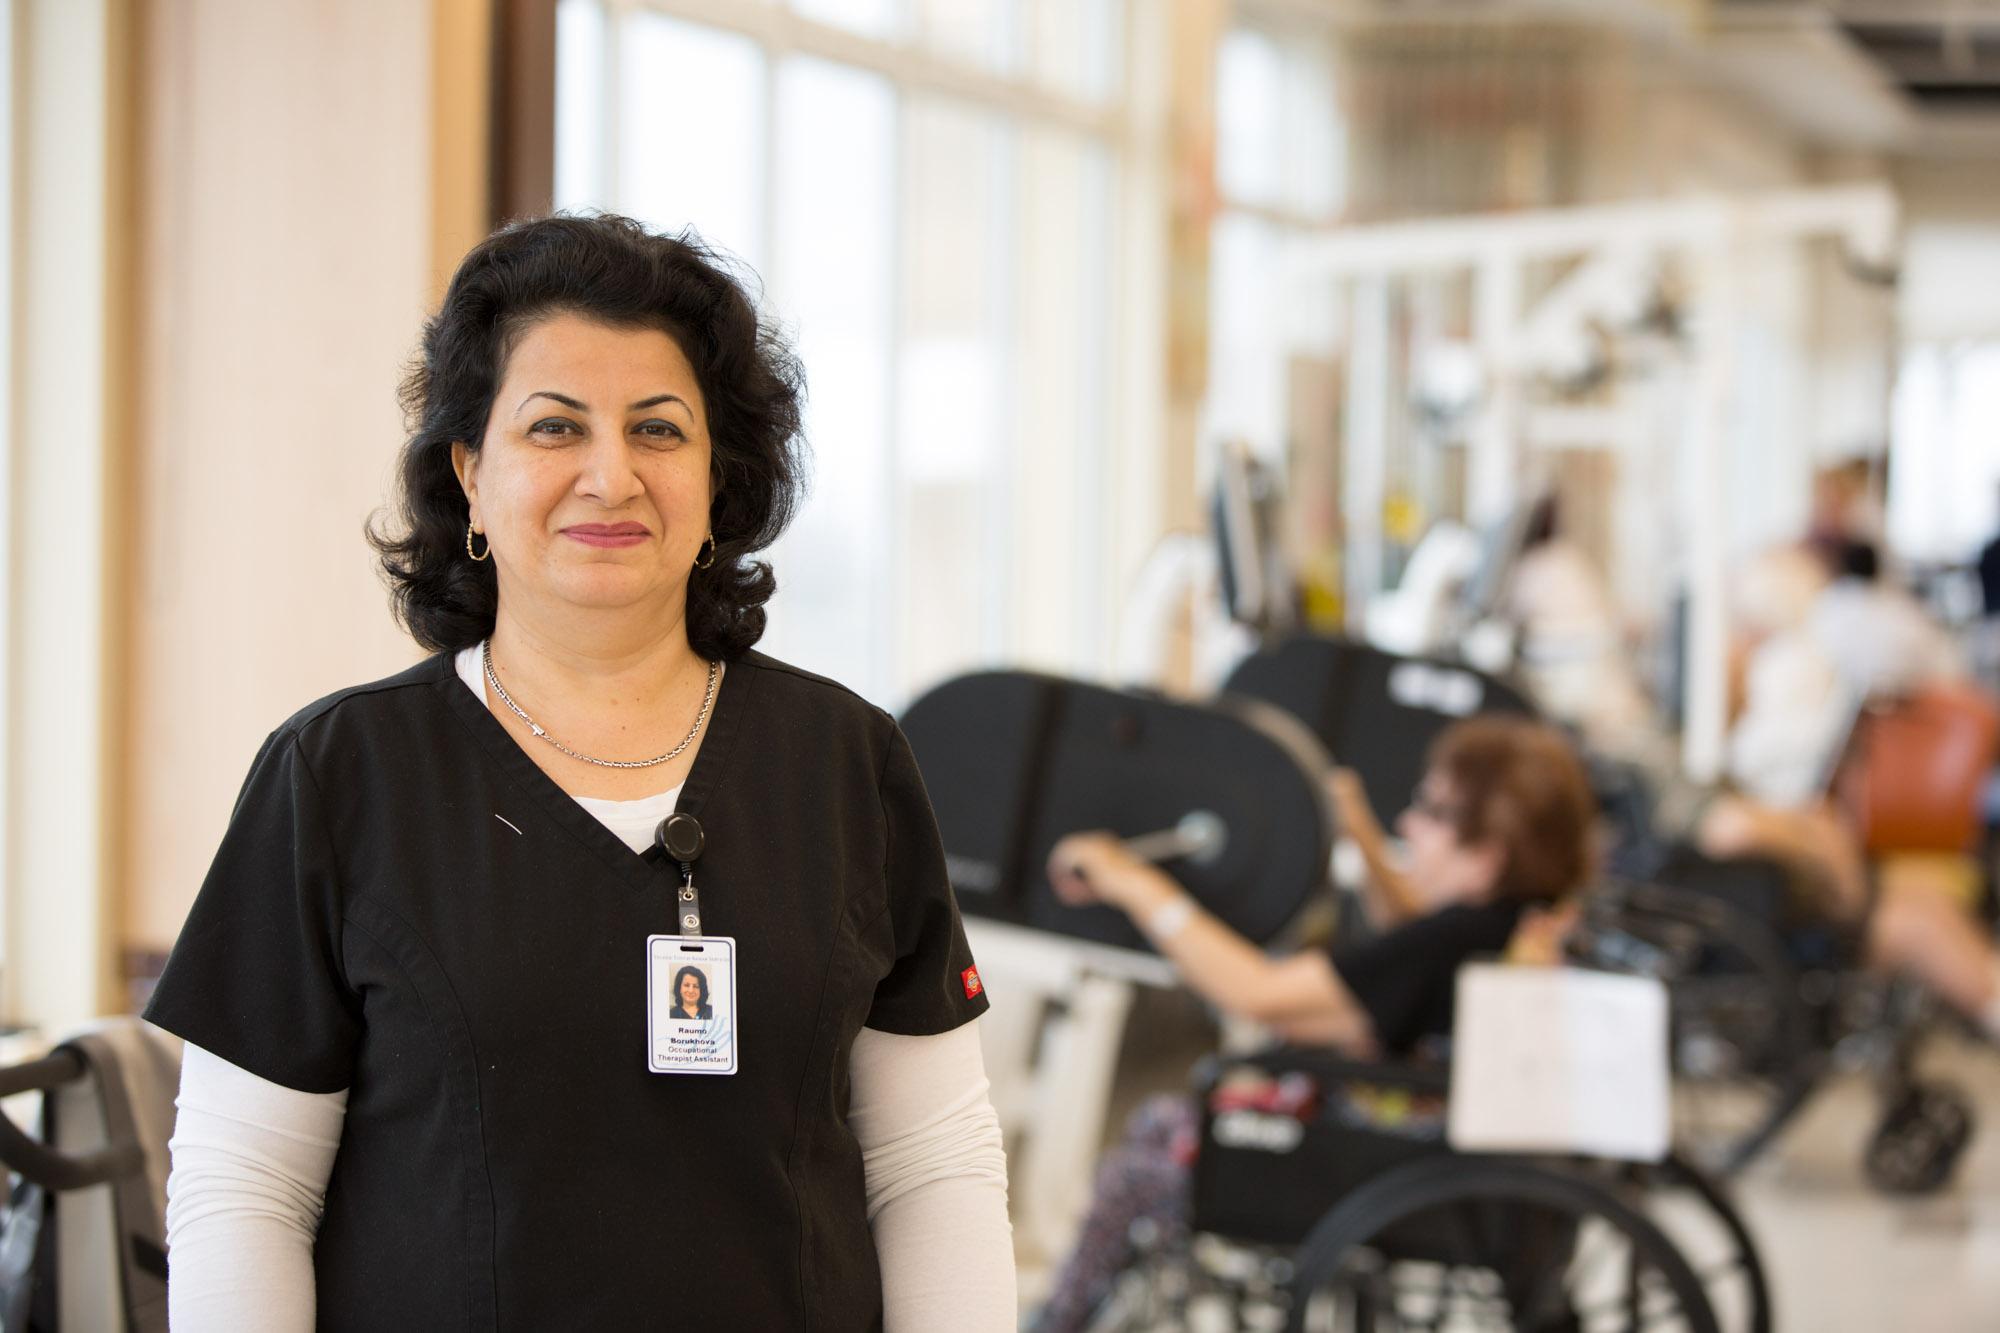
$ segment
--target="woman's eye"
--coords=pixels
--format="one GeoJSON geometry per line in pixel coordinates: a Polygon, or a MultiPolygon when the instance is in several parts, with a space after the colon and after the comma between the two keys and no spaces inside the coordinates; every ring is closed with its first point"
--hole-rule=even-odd
{"type": "Polygon", "coordinates": [[[666,420],[654,419],[640,423],[634,428],[636,433],[642,436],[661,441],[677,441],[685,439],[685,432],[676,424],[666,420]]]}
{"type": "Polygon", "coordinates": [[[578,432],[575,424],[567,420],[559,418],[549,418],[534,423],[529,430],[530,435],[558,438],[578,432]]]}

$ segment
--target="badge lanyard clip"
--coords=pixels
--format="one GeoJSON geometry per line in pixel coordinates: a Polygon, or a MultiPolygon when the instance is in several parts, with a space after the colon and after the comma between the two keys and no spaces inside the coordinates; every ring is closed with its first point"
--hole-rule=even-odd
{"type": "Polygon", "coordinates": [[[677,908],[682,937],[695,938],[701,935],[699,896],[693,882],[692,862],[682,862],[683,882],[678,892],[677,908]]]}
{"type": "Polygon", "coordinates": [[[694,884],[693,866],[705,846],[705,836],[694,816],[677,811],[663,820],[656,831],[655,842],[670,858],[679,863],[682,873],[682,883],[677,892],[676,913],[683,938],[696,938],[702,935],[699,895],[694,884]]]}

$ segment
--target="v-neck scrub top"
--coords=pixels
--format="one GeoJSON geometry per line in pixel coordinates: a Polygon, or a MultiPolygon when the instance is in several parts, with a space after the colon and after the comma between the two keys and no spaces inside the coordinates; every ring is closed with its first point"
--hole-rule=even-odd
{"type": "Polygon", "coordinates": [[[147,1017],[251,1073],[306,1092],[350,1091],[314,1258],[321,1330],[691,1327],[865,1331],[880,1324],[879,1266],[867,1225],[860,1154],[847,1127],[848,1053],[861,1026],[913,1036],[950,1031],[986,1009],[945,874],[942,848],[909,748],[889,717],[838,686],[753,653],[730,665],[678,807],[700,819],[707,845],[695,869],[705,932],[737,940],[739,1072],[729,1077],[651,1074],[646,1067],[646,936],[677,933],[672,897],[679,875],[655,850],[639,857],[550,780],[457,678],[448,654],[306,708],[265,742],[147,1017]]]}

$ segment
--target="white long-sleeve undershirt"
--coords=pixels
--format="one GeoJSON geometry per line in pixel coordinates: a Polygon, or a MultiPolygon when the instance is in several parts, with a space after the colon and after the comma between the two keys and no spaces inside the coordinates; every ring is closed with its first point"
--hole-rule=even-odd
{"type": "MultiPolygon", "coordinates": [[[[849,1125],[862,1152],[868,1216],[880,1259],[886,1333],[917,1333],[947,1327],[979,1333],[1013,1333],[1018,1323],[1001,1131],[990,1101],[975,1021],[945,1033],[918,1037],[862,1029],[851,1048],[849,1125]]],[[[308,1333],[314,1327],[316,1298],[312,1248],[344,1121],[347,1093],[304,1093],[263,1079],[191,1044],[185,1049],[168,1188],[170,1324],[179,1333],[308,1333]]],[[[639,802],[580,801],[629,846],[643,851],[652,829],[677,800],[678,789],[639,802]]],[[[484,698],[474,655],[460,654],[460,675],[484,698]]]]}
{"type": "Polygon", "coordinates": [[[181,1333],[245,1333],[258,1328],[280,1333],[306,1333],[316,1325],[316,1291],[312,1249],[344,1119],[347,1091],[313,1095],[267,1081],[189,1043],[184,1049],[167,1191],[170,1326],[181,1333]]]}

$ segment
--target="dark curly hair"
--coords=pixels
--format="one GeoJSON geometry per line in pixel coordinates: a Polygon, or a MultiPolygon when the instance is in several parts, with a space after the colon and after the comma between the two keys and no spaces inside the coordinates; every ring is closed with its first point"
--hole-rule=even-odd
{"type": "Polygon", "coordinates": [[[674,339],[691,364],[704,400],[711,441],[713,564],[691,572],[685,618],[690,646],[705,659],[735,659],[760,640],[776,581],[768,563],[746,558],[770,546],[784,530],[802,497],[806,461],[800,423],[805,388],[799,363],[778,332],[758,318],[752,297],[724,259],[691,232],[660,236],[624,216],[558,216],[510,223],[473,249],[459,266],[437,313],[425,326],[419,357],[400,388],[411,433],[399,459],[398,523],[394,531],[370,526],[399,622],[429,651],[458,651],[491,635],[498,589],[492,565],[467,557],[468,504],[451,462],[454,442],[478,450],[510,355],[530,326],[553,315],[573,314],[615,327],[658,329],[674,339]]]}

